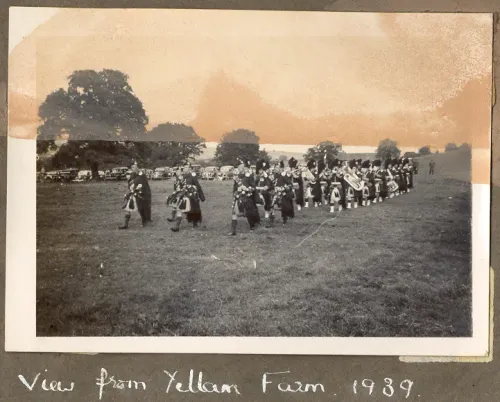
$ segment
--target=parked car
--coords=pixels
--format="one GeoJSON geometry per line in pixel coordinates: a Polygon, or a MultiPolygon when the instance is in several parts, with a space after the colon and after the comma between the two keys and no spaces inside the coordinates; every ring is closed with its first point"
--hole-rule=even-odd
{"type": "Polygon", "coordinates": [[[119,168],[114,168],[109,172],[106,173],[105,180],[126,180],[127,173],[129,169],[130,168],[124,167],[117,167],[119,168]]]}
{"type": "Polygon", "coordinates": [[[72,181],[79,182],[84,182],[90,180],[92,177],[92,172],[89,170],[82,170],[78,172],[77,177],[72,181]]]}
{"type": "Polygon", "coordinates": [[[218,168],[214,166],[210,166],[205,168],[204,167],[201,178],[205,180],[214,180],[216,177],[218,172],[218,168]]]}
{"type": "Polygon", "coordinates": [[[46,180],[49,181],[58,181],[59,179],[59,171],[48,171],[50,172],[46,172],[45,177],[46,180]]]}
{"type": "Polygon", "coordinates": [[[234,167],[230,165],[225,165],[220,168],[220,172],[222,173],[226,173],[231,172],[234,170],[234,167]]]}
{"type": "Polygon", "coordinates": [[[172,177],[174,174],[174,168],[172,167],[165,167],[167,175],[167,179],[172,177]]]}
{"type": "Polygon", "coordinates": [[[218,174],[217,175],[217,179],[220,180],[227,180],[232,179],[234,175],[233,173],[235,168],[233,166],[229,165],[226,165],[221,167],[218,174]]]}
{"type": "Polygon", "coordinates": [[[70,182],[74,180],[77,177],[79,170],[75,168],[68,168],[70,169],[66,169],[59,171],[59,181],[64,182],[70,182]]]}
{"type": "Polygon", "coordinates": [[[152,179],[155,180],[162,180],[167,178],[167,173],[166,168],[160,167],[155,169],[153,175],[152,179]]]}

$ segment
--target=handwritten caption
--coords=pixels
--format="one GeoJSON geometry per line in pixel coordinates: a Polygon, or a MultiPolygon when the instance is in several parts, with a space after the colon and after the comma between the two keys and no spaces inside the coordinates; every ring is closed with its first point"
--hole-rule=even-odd
{"type": "MultiPolygon", "coordinates": [[[[335,386],[328,386],[320,382],[297,380],[291,371],[278,371],[274,372],[264,372],[259,375],[259,391],[263,394],[284,393],[322,394],[327,393],[333,397],[339,397],[347,394],[370,397],[374,396],[401,399],[408,399],[412,396],[421,397],[414,392],[414,382],[409,379],[396,379],[387,377],[377,381],[369,378],[355,379],[347,387],[335,386]]],[[[164,380],[160,387],[168,394],[178,393],[185,394],[223,394],[235,396],[243,395],[243,387],[233,383],[219,383],[208,381],[207,376],[203,371],[196,371],[192,369],[183,371],[176,370],[172,371],[163,370],[162,376],[164,380]]],[[[158,384],[152,384],[151,380],[142,381],[129,379],[120,379],[109,373],[106,368],[101,368],[95,383],[96,399],[102,400],[116,392],[129,392],[144,393],[153,389],[158,389],[158,384]]],[[[78,385],[75,381],[64,382],[57,379],[51,379],[47,369],[32,376],[18,375],[19,381],[28,391],[33,392],[41,391],[46,392],[70,393],[76,390],[78,385]]]]}

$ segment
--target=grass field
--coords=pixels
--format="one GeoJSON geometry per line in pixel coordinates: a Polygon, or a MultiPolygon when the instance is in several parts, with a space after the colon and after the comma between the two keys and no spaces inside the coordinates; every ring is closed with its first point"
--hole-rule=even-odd
{"type": "Polygon", "coordinates": [[[247,223],[241,219],[236,237],[229,237],[230,224],[231,182],[202,182],[207,199],[203,205],[203,227],[193,231],[185,222],[180,233],[172,233],[164,200],[172,189],[172,181],[152,181],[154,225],[141,229],[138,215],[133,217],[129,231],[116,230],[123,218],[121,203],[126,186],[125,182],[82,184],[37,184],[37,336],[129,336],[133,335],[242,336],[471,336],[471,210],[467,160],[461,152],[445,160],[435,157],[437,175],[428,177],[425,162],[415,179],[416,191],[373,206],[332,215],[327,207],[305,209],[285,228],[279,223],[272,230],[261,228],[250,234],[247,223]],[[100,264],[105,268],[100,277],[100,264]],[[446,172],[458,173],[455,178],[446,172]]]}

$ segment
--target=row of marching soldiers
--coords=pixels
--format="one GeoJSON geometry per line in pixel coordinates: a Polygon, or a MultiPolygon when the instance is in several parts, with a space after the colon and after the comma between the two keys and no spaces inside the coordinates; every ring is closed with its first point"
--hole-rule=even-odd
{"type": "Polygon", "coordinates": [[[330,205],[330,212],[340,211],[355,208],[359,206],[368,206],[373,203],[382,202],[387,198],[392,198],[411,191],[414,187],[413,178],[415,171],[411,158],[385,160],[383,166],[381,160],[368,161],[362,159],[345,161],[334,159],[327,162],[321,161],[312,161],[308,163],[308,168],[314,176],[307,186],[305,207],[309,207],[309,202],[315,207],[319,207],[322,203],[330,205]]]}

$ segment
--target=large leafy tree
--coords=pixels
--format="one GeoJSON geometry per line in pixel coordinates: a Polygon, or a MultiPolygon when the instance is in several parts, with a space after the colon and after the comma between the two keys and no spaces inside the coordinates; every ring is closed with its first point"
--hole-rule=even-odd
{"type": "Polygon", "coordinates": [[[445,152],[453,151],[457,149],[458,149],[458,148],[457,144],[453,143],[447,143],[445,146],[445,152]]]}
{"type": "Polygon", "coordinates": [[[427,155],[431,154],[431,151],[430,146],[426,145],[426,146],[421,147],[418,152],[421,155],[427,155]]]}
{"type": "MultiPolygon", "coordinates": [[[[84,164],[91,168],[94,179],[98,176],[98,168],[101,163],[109,159],[125,159],[131,157],[143,160],[149,156],[150,148],[146,143],[136,142],[144,139],[148,118],[141,102],[134,93],[128,81],[127,75],[119,71],[106,69],[98,72],[93,70],[79,70],[70,75],[67,89],[60,88],[49,95],[39,108],[39,113],[42,123],[38,128],[38,141],[62,139],[67,140],[58,150],[53,159],[53,166],[58,167],[84,164]]],[[[41,150],[46,145],[40,145],[41,150]]]]}
{"type": "Polygon", "coordinates": [[[53,151],[57,150],[57,145],[56,145],[54,140],[38,140],[37,143],[37,155],[42,155],[48,153],[49,151],[53,151]]]}
{"type": "Polygon", "coordinates": [[[308,162],[313,160],[318,161],[321,159],[328,161],[336,158],[342,148],[341,144],[338,144],[331,141],[325,141],[321,142],[315,146],[308,149],[307,153],[304,155],[304,159],[308,162]]]}
{"type": "Polygon", "coordinates": [[[140,164],[144,164],[148,161],[144,155],[145,151],[140,151],[141,145],[149,145],[146,143],[100,141],[98,147],[95,141],[67,141],[61,145],[51,159],[51,166],[54,168],[61,168],[76,167],[80,169],[89,169],[94,172],[99,170],[99,166],[129,166],[132,160],[136,161],[140,164]]]}
{"type": "Polygon", "coordinates": [[[244,129],[238,129],[227,133],[223,136],[221,141],[218,145],[216,150],[214,159],[219,166],[228,165],[237,166],[242,161],[249,161],[254,164],[258,159],[267,155],[266,151],[260,151],[259,147],[259,137],[252,131],[244,129]]]}
{"type": "Polygon", "coordinates": [[[264,148],[263,150],[259,150],[258,157],[257,159],[267,163],[268,166],[271,165],[271,157],[264,148]]]}
{"type": "Polygon", "coordinates": [[[190,160],[192,160],[197,156],[201,155],[206,147],[205,140],[198,135],[192,127],[182,124],[165,123],[157,126],[147,133],[146,137],[151,146],[150,162],[160,166],[175,166],[180,164],[184,164],[190,160]]]}
{"type": "Polygon", "coordinates": [[[379,145],[376,151],[376,157],[384,160],[396,158],[400,156],[401,152],[397,145],[396,141],[388,139],[385,139],[380,141],[379,145]]]}

